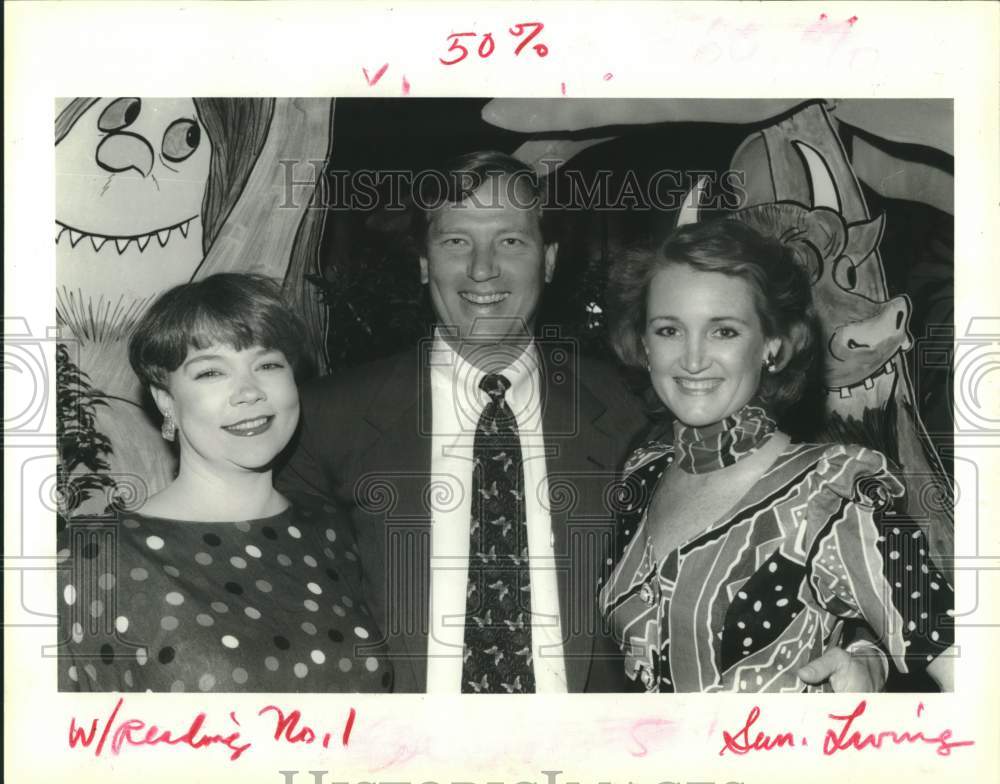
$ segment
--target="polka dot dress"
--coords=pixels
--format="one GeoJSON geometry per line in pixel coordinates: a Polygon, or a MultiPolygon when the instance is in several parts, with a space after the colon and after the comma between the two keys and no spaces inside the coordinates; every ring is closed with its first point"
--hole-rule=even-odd
{"type": "Polygon", "coordinates": [[[359,592],[359,563],[350,533],[336,509],[317,503],[300,503],[272,518],[230,523],[185,522],[134,515],[124,516],[115,524],[73,523],[67,530],[60,554],[60,626],[64,637],[59,671],[59,690],[85,691],[226,692],[391,692],[393,678],[378,631],[359,592]]]}

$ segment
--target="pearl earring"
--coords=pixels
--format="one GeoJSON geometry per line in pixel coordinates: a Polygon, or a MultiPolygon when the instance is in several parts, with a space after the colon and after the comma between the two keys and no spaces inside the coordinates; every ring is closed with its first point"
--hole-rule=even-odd
{"type": "Polygon", "coordinates": [[[776,370],[776,363],[775,358],[773,354],[769,354],[763,362],[765,369],[770,373],[774,373],[776,370]]]}

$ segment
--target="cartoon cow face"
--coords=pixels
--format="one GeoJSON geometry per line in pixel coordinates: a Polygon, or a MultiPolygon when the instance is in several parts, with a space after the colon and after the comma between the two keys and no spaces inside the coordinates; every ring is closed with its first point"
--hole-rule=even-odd
{"type": "Polygon", "coordinates": [[[825,208],[808,209],[798,204],[785,202],[750,207],[733,214],[731,218],[745,223],[765,235],[778,238],[793,251],[796,258],[809,274],[813,287],[814,302],[827,355],[825,359],[825,385],[832,390],[844,390],[863,383],[870,388],[874,377],[884,371],[891,372],[890,361],[898,351],[910,349],[911,340],[907,330],[910,311],[909,301],[904,295],[879,303],[857,292],[858,268],[872,258],[884,227],[884,216],[848,226],[838,212],[825,208]]]}
{"type": "MultiPolygon", "coordinates": [[[[885,301],[875,301],[857,290],[859,267],[873,258],[884,228],[884,216],[849,225],[838,211],[825,206],[806,207],[796,202],[783,201],[756,205],[732,213],[727,217],[743,222],[763,235],[776,238],[788,247],[809,274],[823,343],[826,347],[824,378],[826,387],[844,397],[851,397],[850,388],[862,384],[870,390],[877,375],[893,372],[891,360],[897,352],[908,350],[912,343],[908,330],[910,307],[908,297],[901,296],[885,301]]],[[[679,213],[677,226],[696,222],[707,180],[701,177],[688,195],[679,213]]],[[[806,162],[813,193],[833,193],[834,185],[827,170],[807,158],[806,162]]]]}

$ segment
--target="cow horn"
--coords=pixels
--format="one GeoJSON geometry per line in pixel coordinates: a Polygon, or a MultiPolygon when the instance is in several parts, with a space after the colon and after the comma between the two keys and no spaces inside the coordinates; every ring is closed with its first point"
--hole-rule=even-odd
{"type": "Polygon", "coordinates": [[[797,140],[793,143],[805,162],[811,186],[813,204],[814,208],[824,207],[840,213],[841,207],[839,195],[832,175],[825,161],[818,151],[806,143],[797,140]]]}
{"type": "Polygon", "coordinates": [[[688,193],[679,211],[676,225],[678,228],[698,222],[699,204],[703,193],[707,185],[708,177],[702,175],[688,193]]]}
{"type": "Polygon", "coordinates": [[[870,256],[877,246],[883,234],[885,219],[884,213],[866,222],[851,225],[847,227],[847,245],[843,253],[851,258],[852,262],[857,266],[870,256]]]}

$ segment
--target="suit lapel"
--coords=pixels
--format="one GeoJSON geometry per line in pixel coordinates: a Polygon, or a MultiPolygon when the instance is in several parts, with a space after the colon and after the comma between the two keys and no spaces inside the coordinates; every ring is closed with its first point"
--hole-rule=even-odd
{"type": "Polygon", "coordinates": [[[431,469],[431,409],[429,375],[419,370],[425,366],[419,353],[426,344],[422,344],[401,356],[373,397],[365,418],[372,428],[373,437],[367,444],[359,445],[364,452],[359,458],[362,474],[358,479],[356,497],[358,504],[368,504],[370,519],[366,522],[370,533],[366,556],[375,565],[371,579],[381,581],[372,587],[382,612],[383,629],[396,662],[397,691],[425,692],[430,578],[430,541],[431,519],[423,500],[431,469]]]}
{"type": "Polygon", "coordinates": [[[597,586],[605,545],[601,534],[606,522],[593,516],[605,507],[604,494],[606,485],[615,479],[613,460],[613,439],[600,427],[606,406],[589,391],[573,367],[573,357],[564,350],[551,348],[541,341],[543,420],[551,518],[558,578],[559,597],[568,691],[582,692],[587,682],[597,630],[594,626],[598,618],[596,607],[597,586]],[[567,505],[567,496],[574,501],[567,505]]]}

